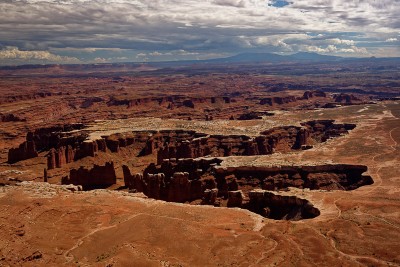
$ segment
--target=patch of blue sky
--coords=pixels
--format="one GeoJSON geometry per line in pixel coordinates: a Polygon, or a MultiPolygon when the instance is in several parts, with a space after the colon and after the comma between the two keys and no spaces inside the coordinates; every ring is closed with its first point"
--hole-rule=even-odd
{"type": "Polygon", "coordinates": [[[290,2],[283,0],[276,0],[272,1],[270,4],[269,2],[269,6],[279,7],[283,7],[289,5],[290,3],[290,2]]]}

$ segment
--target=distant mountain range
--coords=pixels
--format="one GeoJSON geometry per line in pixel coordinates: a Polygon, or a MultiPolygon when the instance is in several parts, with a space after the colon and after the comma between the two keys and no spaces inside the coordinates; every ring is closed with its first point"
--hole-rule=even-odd
{"type": "Polygon", "coordinates": [[[282,55],[271,53],[244,53],[233,56],[226,58],[213,59],[210,61],[221,62],[276,62],[311,61],[337,61],[343,59],[342,57],[322,55],[316,53],[304,52],[300,52],[290,55],[282,55]]]}
{"type": "Polygon", "coordinates": [[[38,64],[34,65],[6,66],[0,66],[0,69],[5,70],[35,69],[40,68],[49,68],[56,67],[65,70],[103,70],[111,68],[123,68],[136,69],[149,67],[152,68],[160,68],[184,66],[197,65],[203,65],[212,64],[216,65],[231,64],[252,64],[273,63],[278,64],[289,63],[322,63],[369,62],[388,62],[392,64],[400,64],[400,57],[391,57],[383,58],[367,57],[363,58],[331,56],[310,52],[299,52],[291,55],[282,55],[271,53],[243,53],[224,58],[218,58],[202,60],[189,60],[173,61],[151,62],[129,62],[113,63],[91,64],[82,64],[60,65],[53,64],[43,65],[38,64]]]}
{"type": "Polygon", "coordinates": [[[203,60],[189,60],[179,61],[157,62],[149,62],[145,64],[161,66],[176,66],[180,65],[201,64],[223,64],[234,63],[238,64],[243,63],[243,64],[250,63],[303,63],[334,62],[357,61],[387,61],[391,61],[395,62],[400,63],[400,58],[382,58],[368,57],[362,58],[350,57],[346,57],[323,55],[317,53],[309,52],[299,52],[294,54],[288,55],[282,55],[271,53],[243,53],[229,57],[223,58],[219,58],[203,60]]]}

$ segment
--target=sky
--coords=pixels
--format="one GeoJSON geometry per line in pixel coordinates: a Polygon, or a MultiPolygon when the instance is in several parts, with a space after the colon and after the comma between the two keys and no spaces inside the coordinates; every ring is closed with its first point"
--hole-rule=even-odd
{"type": "Polygon", "coordinates": [[[204,59],[224,57],[246,52],[265,52],[283,54],[290,54],[298,52],[314,52],[322,54],[350,57],[400,57],[400,0],[263,0],[89,0],[0,0],[0,65],[37,64],[107,63],[112,62],[142,62],[191,59],[204,59]]]}

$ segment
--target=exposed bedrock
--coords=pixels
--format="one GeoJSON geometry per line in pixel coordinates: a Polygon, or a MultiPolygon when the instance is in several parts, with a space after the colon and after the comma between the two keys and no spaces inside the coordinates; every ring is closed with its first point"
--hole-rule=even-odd
{"type": "Polygon", "coordinates": [[[44,128],[40,128],[32,132],[28,132],[26,137],[26,141],[21,144],[18,148],[10,148],[8,155],[8,163],[14,163],[23,160],[31,158],[37,157],[39,152],[49,150],[49,149],[68,145],[69,144],[74,144],[77,142],[83,141],[87,136],[81,133],[78,134],[73,131],[81,129],[84,127],[82,124],[68,124],[68,125],[44,128]]]}
{"type": "Polygon", "coordinates": [[[341,103],[349,104],[353,104],[354,102],[358,103],[362,102],[362,100],[351,94],[340,93],[342,94],[337,94],[333,95],[334,102],[341,103]]]}
{"type": "Polygon", "coordinates": [[[291,187],[331,190],[351,190],[373,182],[371,177],[362,175],[368,168],[364,166],[339,164],[335,165],[303,166],[255,167],[220,167],[221,159],[213,159],[195,159],[165,160],[161,166],[150,164],[143,174],[132,175],[128,167],[123,165],[125,185],[131,190],[143,193],[152,198],[173,202],[190,202],[208,205],[245,208],[269,218],[280,220],[297,220],[317,217],[320,213],[309,201],[293,196],[287,196],[275,194],[268,191],[291,187]]]}
{"type": "Polygon", "coordinates": [[[172,109],[181,107],[185,107],[194,108],[196,104],[200,104],[204,103],[211,104],[228,104],[237,100],[231,98],[227,96],[207,97],[190,97],[182,95],[171,95],[173,96],[159,97],[151,97],[128,99],[119,99],[115,97],[111,97],[107,104],[109,106],[127,106],[127,108],[132,108],[136,106],[151,105],[164,106],[168,108],[168,109],[172,109]]]}
{"type": "Polygon", "coordinates": [[[353,190],[365,185],[373,184],[373,179],[367,175],[362,174],[367,171],[367,167],[362,165],[336,164],[326,164],[328,165],[306,166],[287,166],[265,167],[253,167],[249,166],[239,167],[221,167],[217,166],[213,169],[220,195],[227,195],[229,190],[228,186],[233,180],[238,184],[238,188],[246,192],[255,188],[270,190],[276,190],[285,189],[289,187],[304,188],[308,188],[312,190],[353,190]]]}
{"type": "Polygon", "coordinates": [[[235,167],[224,167],[219,165],[223,160],[216,158],[202,158],[196,159],[164,160],[161,165],[150,164],[145,170],[143,174],[132,175],[127,166],[123,166],[125,184],[129,189],[143,193],[152,198],[175,202],[199,201],[203,204],[218,206],[236,207],[245,208],[272,219],[281,219],[296,220],[316,217],[320,213],[308,201],[296,197],[275,195],[264,190],[271,191],[285,189],[289,187],[306,188],[313,190],[353,190],[359,187],[373,183],[372,177],[362,174],[367,171],[367,167],[362,165],[334,164],[311,166],[277,166],[257,167],[253,166],[235,167]]]}
{"type": "Polygon", "coordinates": [[[326,93],[325,92],[318,90],[314,90],[316,91],[305,91],[302,98],[300,99],[310,99],[316,97],[325,97],[323,98],[327,97],[326,93]]]}
{"type": "Polygon", "coordinates": [[[288,96],[284,97],[272,97],[264,98],[260,100],[260,105],[267,105],[271,106],[276,104],[280,105],[296,101],[296,97],[294,96],[288,96]]]}
{"type": "Polygon", "coordinates": [[[174,202],[183,202],[190,201],[202,198],[206,189],[212,189],[216,188],[215,179],[209,175],[213,167],[222,161],[214,158],[215,159],[195,159],[165,160],[159,167],[152,163],[145,169],[143,174],[136,174],[132,175],[128,167],[124,165],[123,170],[125,186],[132,190],[145,193],[148,197],[174,202]]]}
{"type": "Polygon", "coordinates": [[[301,127],[295,126],[288,126],[276,127],[263,132],[258,136],[254,138],[243,135],[208,135],[187,131],[161,131],[155,134],[151,138],[152,147],[157,153],[157,163],[161,164],[164,159],[175,158],[194,158],[208,156],[220,157],[227,156],[233,156],[260,155],[271,154],[275,152],[285,152],[298,149],[306,148],[317,142],[324,142],[330,138],[346,134],[351,130],[355,128],[356,124],[335,124],[333,120],[319,120],[302,123],[301,127]]]}
{"type": "Polygon", "coordinates": [[[26,121],[26,119],[23,119],[13,114],[4,114],[0,113],[0,122],[15,122],[26,121]]]}
{"type": "MultiPolygon", "coordinates": [[[[274,114],[275,113],[267,112],[257,112],[251,111],[253,112],[249,112],[241,114],[237,119],[238,120],[257,120],[262,119],[262,116],[273,116],[274,114]]],[[[233,115],[231,118],[234,119],[233,115]]]]}
{"type": "Polygon", "coordinates": [[[25,141],[17,148],[10,148],[8,158],[10,163],[35,157],[42,151],[47,151],[48,169],[60,168],[69,163],[88,156],[94,156],[98,151],[118,153],[123,146],[139,150],[138,157],[155,153],[157,157],[157,164],[161,164],[164,159],[179,158],[194,158],[208,156],[218,157],[233,156],[262,155],[308,148],[318,142],[323,142],[330,138],[346,134],[356,126],[352,124],[335,124],[333,120],[317,120],[303,123],[299,126],[288,126],[276,127],[263,132],[258,137],[251,137],[243,135],[209,135],[192,131],[184,130],[141,131],[116,134],[102,137],[96,140],[88,140],[88,134],[83,128],[84,126],[80,124],[38,129],[34,132],[29,132],[25,141]]]}
{"type": "Polygon", "coordinates": [[[63,177],[62,180],[62,184],[66,184],[81,185],[84,190],[88,190],[98,188],[105,188],[116,183],[116,175],[113,162],[108,162],[103,166],[95,165],[90,169],[83,167],[78,168],[80,169],[71,169],[69,176],[63,177]]]}
{"type": "Polygon", "coordinates": [[[89,98],[85,98],[85,99],[82,103],[80,107],[81,108],[88,108],[92,106],[93,106],[94,103],[104,102],[105,100],[103,98],[97,97],[87,97],[89,98]]]}
{"type": "Polygon", "coordinates": [[[48,151],[47,156],[48,169],[60,168],[69,163],[88,156],[94,156],[99,151],[106,152],[108,148],[112,152],[118,152],[121,147],[129,146],[133,144],[139,144],[144,150],[145,155],[153,152],[145,149],[152,146],[147,144],[150,132],[140,132],[128,134],[116,134],[104,137],[94,140],[88,140],[88,134],[84,129],[84,125],[80,124],[74,124],[56,127],[40,128],[33,132],[28,133],[25,141],[17,148],[10,148],[8,155],[8,159],[9,163],[13,163],[27,159],[37,157],[39,152],[48,151]]]}
{"type": "Polygon", "coordinates": [[[23,160],[36,157],[38,156],[37,148],[35,143],[33,139],[33,135],[32,133],[28,133],[26,139],[26,141],[21,144],[20,144],[18,148],[11,148],[8,153],[8,162],[10,163],[14,163],[23,160]]]}
{"type": "Polygon", "coordinates": [[[311,204],[308,200],[299,198],[295,196],[285,196],[262,190],[254,190],[249,192],[249,202],[244,205],[243,208],[246,208],[265,217],[272,219],[279,220],[297,220],[314,218],[320,215],[320,211],[311,204]]]}

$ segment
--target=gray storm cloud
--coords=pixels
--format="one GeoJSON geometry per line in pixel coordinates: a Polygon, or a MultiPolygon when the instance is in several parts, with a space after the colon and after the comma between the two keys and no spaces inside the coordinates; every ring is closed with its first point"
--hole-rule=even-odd
{"type": "MultiPolygon", "coordinates": [[[[124,58],[133,58],[140,53],[152,54],[156,51],[162,55],[169,53],[175,57],[186,55],[170,52],[182,50],[187,51],[187,55],[237,53],[249,49],[257,51],[275,52],[318,51],[326,53],[353,53],[357,55],[372,53],[381,48],[379,44],[392,45],[390,53],[398,52],[398,42],[385,40],[398,40],[400,24],[397,12],[400,8],[400,1],[390,0],[375,1],[371,0],[357,1],[294,0],[282,8],[271,5],[274,1],[246,0],[209,0],[203,1],[185,0],[160,0],[154,1],[134,0],[25,0],[5,0],[0,3],[0,47],[17,47],[20,53],[38,51],[46,51],[55,56],[75,58],[78,54],[73,54],[71,48],[84,52],[87,48],[97,48],[104,53],[113,49],[122,49],[115,52],[115,57],[124,58]],[[129,51],[124,54],[120,51],[129,51]]],[[[113,55],[108,52],[107,57],[112,59],[113,55]]],[[[104,56],[96,54],[92,58],[104,56]]]]}

